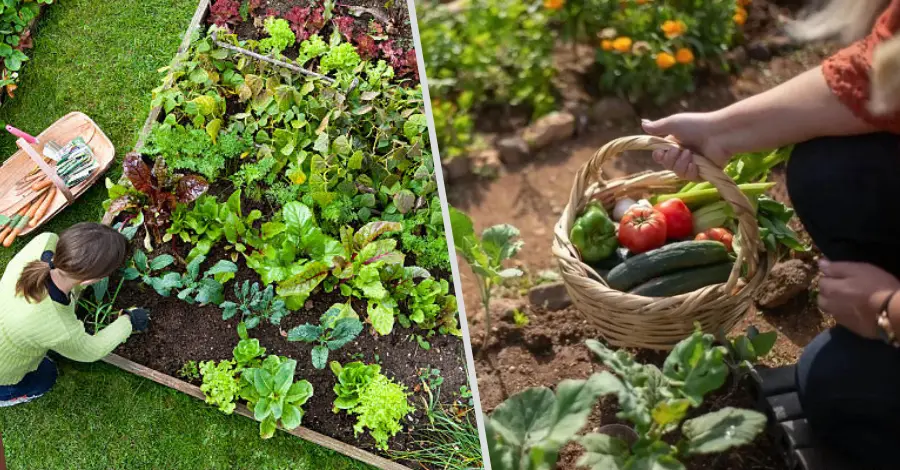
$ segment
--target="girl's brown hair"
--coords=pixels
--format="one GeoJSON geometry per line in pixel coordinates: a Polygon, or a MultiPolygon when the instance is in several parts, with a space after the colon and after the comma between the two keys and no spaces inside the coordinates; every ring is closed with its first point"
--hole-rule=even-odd
{"type": "MultiPolygon", "coordinates": [[[[125,237],[111,227],[95,223],[79,223],[66,230],[60,235],[52,261],[53,267],[63,272],[70,277],[80,281],[85,281],[105,278],[114,272],[125,260],[127,245],[125,237]]],[[[30,302],[40,302],[47,294],[46,286],[51,272],[50,263],[43,261],[32,261],[26,265],[16,284],[16,293],[23,296],[30,302]]]]}

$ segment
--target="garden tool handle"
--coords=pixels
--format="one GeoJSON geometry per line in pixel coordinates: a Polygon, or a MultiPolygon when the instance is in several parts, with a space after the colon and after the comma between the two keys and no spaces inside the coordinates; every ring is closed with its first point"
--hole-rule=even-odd
{"type": "Polygon", "coordinates": [[[25,132],[10,125],[6,125],[6,130],[10,133],[15,136],[23,139],[30,144],[37,144],[38,140],[33,136],[25,132]]]}

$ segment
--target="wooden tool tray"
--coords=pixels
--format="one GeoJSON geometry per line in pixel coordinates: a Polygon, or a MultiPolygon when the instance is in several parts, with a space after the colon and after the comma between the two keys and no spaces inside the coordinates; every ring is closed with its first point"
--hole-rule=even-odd
{"type": "Polygon", "coordinates": [[[34,172],[36,166],[50,181],[56,189],[47,211],[34,226],[25,226],[18,235],[26,235],[37,229],[71,204],[92,186],[108,169],[115,158],[115,150],[111,141],[93,120],[82,112],[72,112],[61,118],[37,136],[38,144],[29,144],[23,137],[17,140],[18,150],[0,166],[0,214],[11,217],[18,211],[32,202],[34,192],[28,188],[24,192],[16,187],[18,183],[34,172]],[[56,172],[56,161],[46,162],[43,156],[43,148],[46,143],[51,141],[63,146],[80,136],[92,151],[98,166],[87,179],[69,189],[56,172]]]}

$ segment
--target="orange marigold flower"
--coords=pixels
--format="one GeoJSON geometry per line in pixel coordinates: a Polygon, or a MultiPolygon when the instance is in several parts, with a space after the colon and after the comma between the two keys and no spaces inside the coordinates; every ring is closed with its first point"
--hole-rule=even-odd
{"type": "Polygon", "coordinates": [[[736,13],[733,17],[733,20],[737,25],[742,26],[746,23],[747,16],[746,15],[739,12],[740,13],[736,13]]]}
{"type": "Polygon", "coordinates": [[[551,10],[558,10],[562,8],[565,4],[565,0],[544,0],[544,7],[551,10]]]}
{"type": "Polygon", "coordinates": [[[683,64],[691,64],[694,60],[694,56],[692,52],[689,48],[681,48],[676,51],[675,58],[678,63],[683,64]]]}
{"type": "Polygon", "coordinates": [[[605,39],[601,41],[601,46],[602,50],[607,51],[611,51],[613,48],[613,41],[608,39],[605,39]]]}
{"type": "Polygon", "coordinates": [[[675,21],[671,20],[667,20],[662,24],[661,29],[664,32],[666,37],[670,39],[680,36],[686,32],[687,30],[686,24],[682,21],[679,20],[675,21]]]}
{"type": "Polygon", "coordinates": [[[613,48],[617,51],[622,53],[626,53],[630,51],[633,42],[631,38],[627,37],[618,37],[613,42],[613,48]]]}
{"type": "Polygon", "coordinates": [[[666,52],[660,52],[656,58],[656,63],[659,68],[663,70],[670,68],[676,64],[676,59],[670,54],[666,52]]]}

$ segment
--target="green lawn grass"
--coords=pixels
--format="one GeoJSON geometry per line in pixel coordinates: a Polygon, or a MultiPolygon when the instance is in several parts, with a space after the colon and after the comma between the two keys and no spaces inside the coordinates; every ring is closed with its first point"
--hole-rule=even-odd
{"type": "MultiPolygon", "coordinates": [[[[283,433],[268,441],[259,440],[257,423],[239,416],[227,416],[187,396],[103,364],[84,365],[63,362],[59,382],[47,396],[26,405],[0,410],[0,422],[10,470],[101,469],[308,469],[351,469],[367,467],[350,459],[283,433]]],[[[120,159],[132,146],[149,110],[150,90],[160,83],[157,69],[170,63],[197,4],[197,0],[66,0],[48,7],[39,21],[31,57],[23,72],[17,97],[0,106],[0,122],[36,134],[70,111],[79,110],[91,116],[113,141],[120,159]]],[[[101,183],[44,227],[56,233],[77,222],[100,220],[105,190],[101,183]]],[[[0,161],[15,152],[14,138],[3,132],[0,136],[0,161]]],[[[0,269],[28,240],[22,239],[9,249],[0,249],[0,269]]],[[[115,164],[109,176],[116,179],[121,171],[115,164]]]]}
{"type": "Polygon", "coordinates": [[[237,415],[227,416],[193,398],[104,364],[77,364],[65,362],[61,366],[61,376],[56,386],[45,396],[31,403],[7,409],[0,409],[0,428],[7,454],[9,470],[104,469],[165,469],[216,470],[233,469],[298,470],[313,469],[326,470],[365,469],[365,465],[280,431],[270,440],[260,440],[256,422],[237,415]]]}

